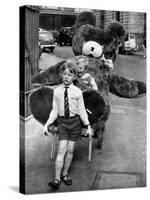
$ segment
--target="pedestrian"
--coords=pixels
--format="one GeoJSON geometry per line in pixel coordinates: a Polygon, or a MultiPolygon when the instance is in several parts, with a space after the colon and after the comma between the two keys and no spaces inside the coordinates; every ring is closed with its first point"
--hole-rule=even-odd
{"type": "Polygon", "coordinates": [[[58,36],[59,40],[59,44],[61,47],[64,43],[64,33],[62,29],[59,31],[59,38],[58,36]]]}
{"type": "Polygon", "coordinates": [[[54,90],[53,103],[53,107],[49,117],[44,127],[44,132],[49,135],[48,127],[52,125],[57,118],[58,122],[58,150],[55,163],[55,179],[47,184],[55,190],[59,188],[60,180],[62,180],[66,186],[72,185],[72,180],[68,173],[73,158],[73,154],[75,147],[76,142],[81,136],[82,122],[87,128],[86,135],[92,136],[92,131],[85,108],[82,92],[79,88],[74,85],[73,82],[75,80],[77,73],[77,68],[74,62],[70,61],[66,61],[63,66],[61,70],[63,83],[54,90]]]}
{"type": "Polygon", "coordinates": [[[77,60],[76,58],[77,70],[77,80],[82,82],[82,83],[86,85],[87,88],[89,88],[93,89],[98,90],[98,89],[97,85],[92,75],[87,72],[88,66],[89,64],[88,59],[87,57],[82,55],[83,56],[79,56],[77,60]]]}

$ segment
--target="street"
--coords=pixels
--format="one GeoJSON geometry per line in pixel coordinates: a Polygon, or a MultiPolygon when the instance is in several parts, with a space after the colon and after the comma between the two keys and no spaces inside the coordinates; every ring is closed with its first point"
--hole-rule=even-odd
{"type": "Polygon", "coordinates": [[[49,66],[54,65],[58,62],[65,59],[68,59],[74,56],[73,51],[72,53],[72,48],[68,46],[63,47],[57,46],[56,47],[53,53],[49,52],[48,54],[48,52],[44,53],[46,52],[42,53],[42,54],[39,60],[39,69],[44,69],[48,67],[49,66]]]}
{"type": "MultiPolygon", "coordinates": [[[[56,192],[80,191],[91,190],[97,172],[100,171],[126,172],[141,173],[142,175],[142,186],[146,186],[146,96],[140,97],[142,98],[130,99],[120,98],[114,95],[110,94],[111,115],[106,124],[106,129],[104,135],[102,152],[96,148],[96,141],[94,138],[93,141],[92,162],[88,163],[88,139],[84,138],[77,143],[75,152],[74,153],[74,159],[71,166],[70,173],[73,180],[73,186],[68,187],[61,183],[59,190],[56,192]]],[[[46,193],[51,191],[47,183],[54,178],[54,160],[50,160],[51,140],[51,136],[44,136],[42,133],[43,126],[32,117],[25,122],[25,150],[26,172],[25,170],[26,178],[26,193],[46,193]]],[[[116,73],[126,77],[141,81],[146,82],[146,59],[139,55],[119,55],[114,65],[114,69],[113,73],[116,73]]],[[[61,47],[57,46],[53,53],[42,53],[42,54],[39,60],[39,69],[44,69],[52,65],[54,65],[61,60],[71,58],[73,54],[71,47],[61,47]]]]}

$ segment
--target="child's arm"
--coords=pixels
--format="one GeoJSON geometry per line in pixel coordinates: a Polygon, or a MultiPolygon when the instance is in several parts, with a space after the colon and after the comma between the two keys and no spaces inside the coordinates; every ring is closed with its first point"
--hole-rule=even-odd
{"type": "Polygon", "coordinates": [[[52,125],[58,116],[58,107],[57,98],[55,90],[54,91],[53,102],[52,111],[50,113],[49,118],[46,123],[44,127],[44,130],[43,131],[45,135],[48,135],[49,134],[48,130],[48,126],[52,125]]]}
{"type": "Polygon", "coordinates": [[[98,90],[97,84],[96,83],[93,77],[91,79],[90,85],[91,83],[92,89],[98,90]]]}
{"type": "Polygon", "coordinates": [[[85,107],[82,93],[81,91],[78,101],[78,105],[79,113],[80,117],[83,122],[84,125],[87,126],[87,130],[85,135],[89,135],[89,137],[92,136],[93,132],[92,131],[91,126],[89,122],[87,113],[85,107]]]}

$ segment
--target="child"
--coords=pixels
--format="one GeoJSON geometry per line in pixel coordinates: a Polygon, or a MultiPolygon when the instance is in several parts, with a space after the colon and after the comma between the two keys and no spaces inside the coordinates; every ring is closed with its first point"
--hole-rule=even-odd
{"type": "Polygon", "coordinates": [[[87,74],[88,63],[89,65],[88,58],[84,56],[80,56],[78,60],[76,61],[78,73],[77,75],[79,79],[78,78],[79,82],[81,80],[83,84],[84,84],[88,87],[86,88],[91,88],[97,90],[98,90],[97,84],[96,83],[93,77],[88,72],[87,74]]]}
{"type": "Polygon", "coordinates": [[[76,77],[77,71],[76,66],[72,61],[64,63],[62,67],[62,76],[63,84],[62,84],[54,90],[53,103],[53,107],[48,120],[45,125],[44,132],[48,134],[48,126],[52,125],[56,118],[58,119],[58,137],[59,135],[58,151],[55,163],[55,179],[47,184],[54,189],[58,189],[60,184],[60,176],[64,183],[64,184],[68,186],[72,184],[72,179],[68,176],[68,171],[71,164],[76,141],[80,137],[82,125],[81,124],[81,120],[86,127],[87,125],[87,130],[86,135],[92,136],[92,131],[85,108],[82,93],[80,89],[73,85],[73,81],[76,77]],[[62,172],[62,178],[61,176],[62,172]]]}

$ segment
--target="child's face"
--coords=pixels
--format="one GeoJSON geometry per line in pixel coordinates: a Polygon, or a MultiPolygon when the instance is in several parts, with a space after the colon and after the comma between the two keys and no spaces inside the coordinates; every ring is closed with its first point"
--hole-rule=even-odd
{"type": "Polygon", "coordinates": [[[84,59],[80,59],[77,63],[77,69],[79,78],[80,77],[86,72],[86,66],[87,64],[84,59]]]}
{"type": "Polygon", "coordinates": [[[75,74],[70,72],[68,68],[66,68],[62,73],[62,79],[64,84],[66,85],[70,85],[73,81],[74,79],[75,81],[75,74]]]}

